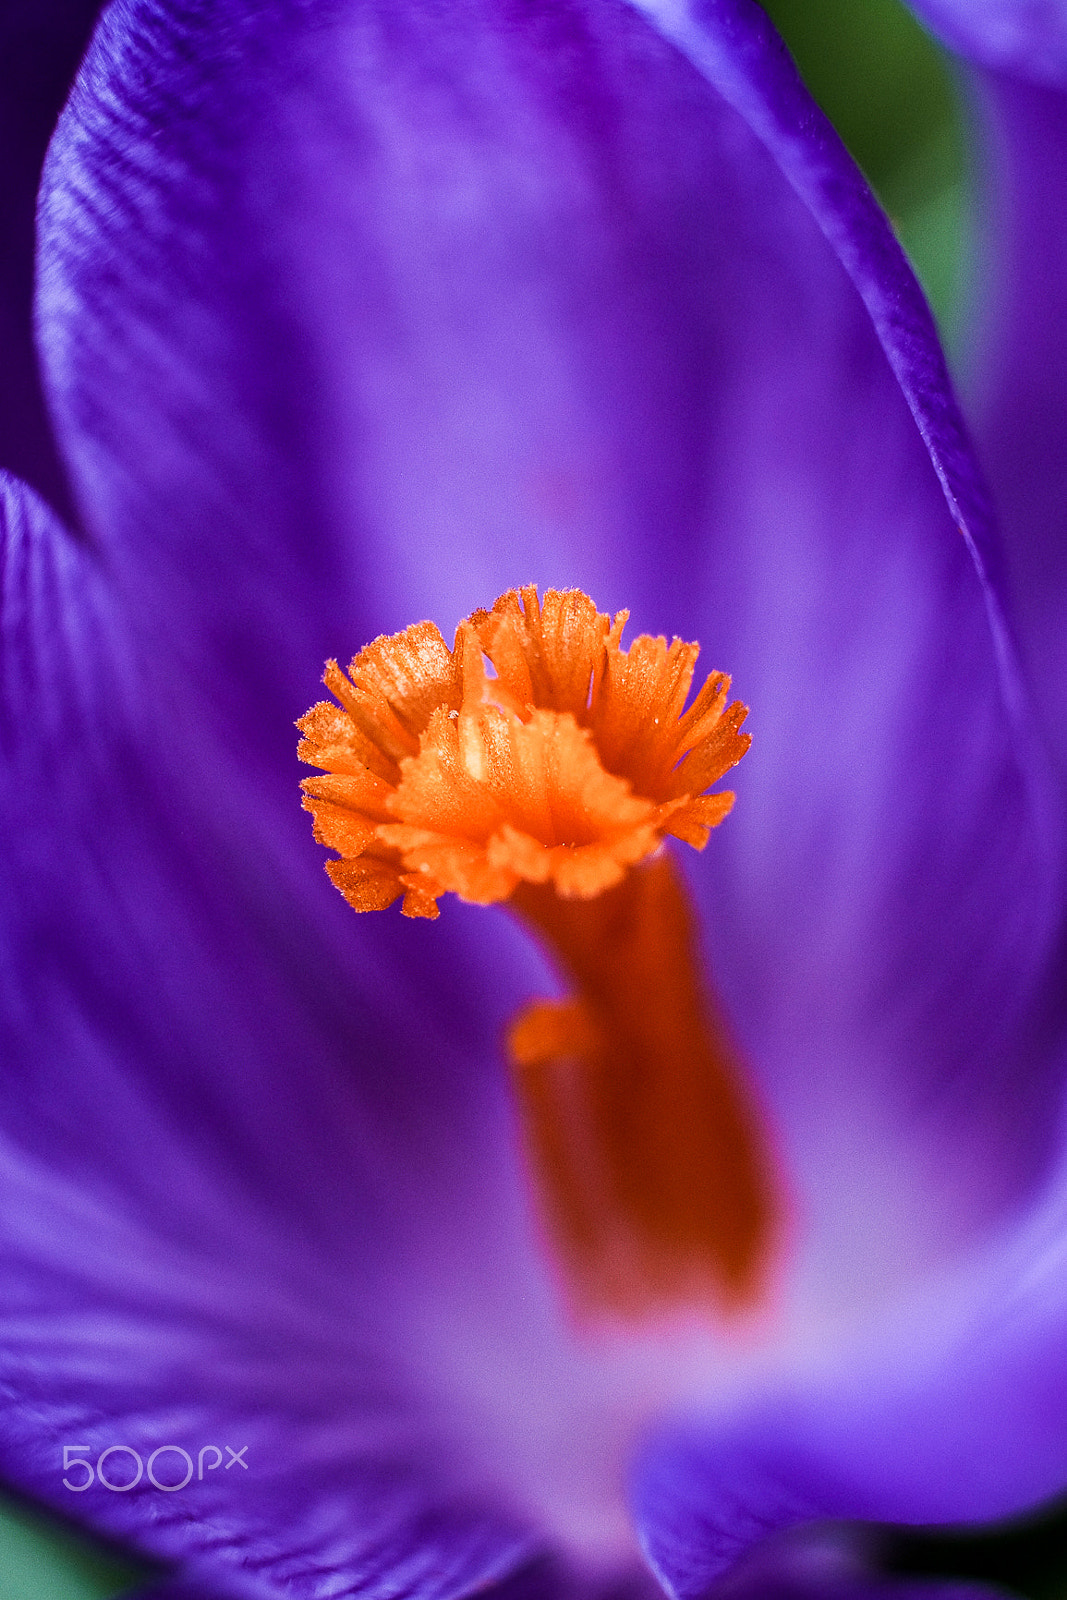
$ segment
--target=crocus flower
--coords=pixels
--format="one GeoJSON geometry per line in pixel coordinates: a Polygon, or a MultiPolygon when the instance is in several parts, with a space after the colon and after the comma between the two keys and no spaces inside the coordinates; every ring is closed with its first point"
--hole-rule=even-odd
{"type": "Polygon", "coordinates": [[[1007,622],[1002,549],[929,315],[887,223],[752,0],[366,0],[114,0],[101,19],[49,151],[39,209],[38,342],[55,448],[21,446],[16,463],[50,493],[4,478],[5,948],[2,1051],[3,1475],[19,1489],[176,1566],[166,1595],[567,1593],[621,1586],[696,1595],[773,1533],[760,1584],[849,1579],[799,1560],[789,1530],[828,1519],[980,1520],[1019,1510],[1067,1484],[1063,1351],[1062,1026],[1054,995],[1063,905],[1063,794],[1044,753],[1060,684],[1057,596],[1030,554],[1055,545],[1063,305],[1054,257],[1061,206],[1029,182],[1062,141],[1063,8],[929,0],[930,18],[983,65],[997,114],[996,198],[1012,221],[987,343],[990,458],[1025,630],[1023,670],[1007,622]],[[438,921],[354,915],[329,885],[295,797],[292,723],[313,699],[321,663],[432,618],[443,630],[529,582],[632,612],[637,632],[698,641],[754,711],[734,812],[700,855],[674,861],[699,916],[701,947],[789,1213],[775,1282],[741,1320],[685,1310],[583,1322],[562,1294],[523,1171],[501,1044],[510,1019],[555,983],[547,962],[500,906],[447,902],[438,921]],[[56,513],[55,460],[70,477],[69,529],[56,513]]]}

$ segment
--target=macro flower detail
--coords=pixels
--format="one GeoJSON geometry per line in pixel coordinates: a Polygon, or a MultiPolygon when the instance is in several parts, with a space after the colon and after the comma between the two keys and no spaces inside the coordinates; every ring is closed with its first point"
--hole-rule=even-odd
{"type": "Polygon", "coordinates": [[[575,991],[566,1001],[539,1001],[523,1009],[509,1030],[508,1045],[527,1154],[546,1218],[578,1308],[636,1317],[670,1303],[752,1303],[764,1288],[778,1219],[776,1185],[758,1114],[702,982],[692,910],[679,872],[660,846],[669,834],[702,850],[734,804],[732,792],[706,793],[749,749],[741,702],[728,703],[729,678],[713,671],[686,709],[700,646],[643,635],[622,648],[627,611],[610,618],[579,590],[538,592],[530,585],[461,621],[451,652],[435,625],[426,621],[363,648],[344,675],[332,660],[323,679],[341,704],[319,703],[301,719],[300,758],[327,771],[303,784],[317,839],[342,855],[326,865],[331,879],[357,911],[383,909],[402,894],[405,915],[433,919],[447,890],[481,905],[503,900],[542,942],[575,991]]]}
{"type": "MultiPolygon", "coordinates": [[[[927,307],[888,221],[755,0],[108,0],[62,112],[4,170],[23,196],[22,350],[37,350],[43,406],[13,364],[0,415],[0,1473],[21,1494],[170,1568],[160,1591],[223,1600],[705,1600],[732,1567],[731,1592],[872,1591],[876,1574],[851,1544],[845,1561],[811,1562],[803,1524],[975,1521],[1011,1515],[1067,1485],[1063,1006],[1066,806],[1030,698],[1042,694],[1047,731],[1064,728],[1063,351],[1064,58],[1043,9],[1021,0],[928,5],[992,47],[1006,15],[1026,20],[1029,58],[975,51],[994,75],[998,209],[1006,197],[997,317],[980,329],[990,408],[966,426],[927,307]],[[724,801],[713,776],[745,731],[682,693],[690,645],[609,644],[616,612],[713,649],[753,706],[759,745],[740,770],[738,806],[699,856],[724,801]],[[248,1471],[206,1470],[179,1493],[63,1486],[63,1456],[248,1445],[248,1471]],[[375,640],[304,732],[328,759],[310,792],[335,879],[365,909],[408,900],[407,912],[357,917],[323,875],[321,851],[296,803],[290,730],[319,664],[341,643],[375,640]],[[528,572],[556,589],[466,618],[457,650],[419,617],[461,617],[528,572]],[[1013,620],[1001,574],[1032,580],[1013,620]]],[[[92,0],[0,8],[0,45],[60,26],[74,64],[92,0]]],[[[19,91],[30,78],[18,40],[0,56],[19,91]]]]}
{"type": "Polygon", "coordinates": [[[331,878],[357,911],[381,909],[404,893],[404,914],[432,918],[444,891],[483,904],[508,898],[519,883],[548,884],[563,898],[592,898],[621,881],[627,867],[649,856],[669,833],[700,849],[733,805],[733,793],[706,794],[747,751],[751,739],[739,731],[748,708],[727,702],[729,678],[713,672],[686,710],[699,646],[642,635],[623,650],[624,611],[612,620],[579,591],[547,591],[542,603],[533,587],[503,594],[490,611],[477,611],[459,626],[451,652],[434,624],[424,622],[365,647],[351,663],[348,680],[332,660],[323,678],[342,706],[320,702],[301,721],[300,758],[330,774],[303,782],[319,841],[339,851],[342,859],[327,865],[331,878]]]}

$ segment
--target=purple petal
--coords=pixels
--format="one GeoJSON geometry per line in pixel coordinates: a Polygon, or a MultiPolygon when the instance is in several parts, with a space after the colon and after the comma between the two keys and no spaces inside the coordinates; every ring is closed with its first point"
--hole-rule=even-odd
{"type": "Polygon", "coordinates": [[[668,1341],[604,1350],[575,1338],[543,1264],[522,1185],[497,1048],[520,963],[499,929],[491,966],[473,972],[462,912],[447,947],[428,961],[410,925],[355,923],[339,900],[336,937],[313,878],[294,872],[218,775],[208,798],[186,712],[163,667],[139,659],[132,628],[98,558],[73,541],[24,485],[3,481],[3,732],[14,778],[4,791],[3,966],[0,972],[0,1292],[4,1305],[0,1470],[6,1481],[151,1555],[189,1562],[209,1592],[257,1593],[336,1594],[339,1583],[437,1600],[482,1588],[543,1555],[554,1593],[641,1582],[621,1484],[634,1439],[686,1378],[668,1341]],[[130,1446],[144,1462],[164,1444],[188,1451],[248,1443],[251,1466],[168,1494],[145,1483],[129,1493],[63,1486],[63,1448],[130,1446]],[[575,1551],[596,1568],[592,1579],[569,1569],[575,1551]],[[227,841],[242,835],[250,858],[236,860],[227,841]]]}
{"type": "MultiPolygon", "coordinates": [[[[767,544],[768,520],[782,520],[782,500],[791,518],[765,565],[753,564],[758,601],[769,610],[748,625],[765,633],[725,655],[755,707],[756,751],[737,781],[742,797],[723,851],[738,879],[716,885],[706,898],[713,956],[738,1007],[738,1024],[756,1062],[792,1057],[797,1092],[786,1101],[786,1126],[820,1122],[830,1133],[809,1171],[808,1193],[821,1193],[841,1220],[842,1174],[849,1173],[850,1206],[865,1207],[863,1168],[902,1158],[899,1117],[906,1127],[903,1157],[911,1172],[896,1188],[921,1195],[928,1182],[912,1164],[928,1116],[941,1123],[942,1148],[934,1158],[947,1171],[947,1142],[958,1152],[968,1136],[946,1104],[968,1082],[970,1092],[1002,1094],[982,1064],[983,1046],[969,1027],[964,998],[976,973],[951,975],[949,949],[962,950],[989,919],[977,906],[991,883],[979,861],[981,823],[966,846],[957,832],[960,819],[998,813],[1000,801],[966,792],[987,758],[986,777],[1003,759],[992,752],[1008,729],[983,734],[974,683],[990,674],[989,640],[958,556],[940,545],[945,533],[910,433],[880,371],[859,377],[865,329],[845,335],[857,309],[846,302],[837,311],[833,334],[820,330],[823,376],[837,386],[816,422],[802,413],[818,392],[817,361],[792,380],[787,340],[779,329],[762,404],[741,421],[733,459],[714,463],[720,481],[712,528],[721,535],[732,519],[743,545],[767,544]],[[782,706],[782,683],[789,678],[777,624],[788,634],[804,614],[796,595],[822,587],[810,608],[811,632],[793,645],[794,683],[806,685],[814,668],[816,683],[830,688],[838,762],[819,743],[805,780],[782,776],[802,763],[794,702],[782,706]],[[917,682],[939,683],[933,694],[948,713],[935,729],[922,712],[932,766],[909,794],[890,798],[895,780],[870,760],[869,732],[894,729],[896,771],[916,779],[922,736],[906,724],[910,693],[888,667],[914,649],[917,682]],[[767,632],[774,640],[778,678],[767,698],[782,708],[777,749],[768,753],[758,681],[767,678],[767,632]],[[789,808],[778,829],[751,810],[761,753],[767,760],[765,789],[789,808]],[[772,937],[748,920],[754,906],[773,909],[788,949],[766,960],[772,937]],[[836,549],[842,568],[817,572],[791,548],[790,532],[807,549],[836,549]],[[754,934],[754,946],[739,955],[727,936],[716,946],[725,893],[735,899],[725,917],[732,931],[754,934]],[[916,543],[922,551],[909,575],[874,598],[889,569],[913,560],[916,543]],[[840,411],[845,395],[854,403],[862,391],[866,422],[855,426],[840,411]],[[934,769],[955,774],[960,786],[953,795],[936,797],[934,769]],[[752,887],[780,874],[800,911],[793,923],[780,881],[761,893],[752,887]],[[798,787],[826,808],[799,823],[798,787]],[[822,863],[835,858],[840,875],[838,893],[827,892],[822,863]],[[880,1111],[851,1083],[857,1062],[880,1111]],[[875,840],[888,848],[889,856],[861,864],[875,840]],[[784,1031],[773,1044],[759,1026],[772,1018],[784,1031]],[[860,594],[881,619],[872,633],[870,612],[854,612],[860,594]],[[931,665],[950,636],[955,660],[931,665]],[[924,998],[918,973],[937,974],[924,998]],[[824,914],[808,918],[821,894],[827,893],[824,914]],[[786,415],[794,431],[792,449],[781,429],[786,415]],[[834,849],[854,828],[855,848],[834,849]],[[810,482],[804,484],[796,460],[803,458],[810,482]],[[836,1142],[845,1119],[851,1124],[842,1144],[836,1142]],[[852,728],[859,742],[845,751],[852,728]],[[945,849],[952,836],[963,850],[945,849]],[[924,625],[919,609],[932,606],[924,625]],[[947,1118],[956,1123],[946,1142],[947,1118]],[[863,708],[847,703],[859,693],[863,708]],[[815,636],[825,628],[828,645],[815,636]]],[[[1000,598],[1000,560],[984,491],[950,387],[927,307],[881,212],[828,124],[811,104],[759,8],[711,3],[678,6],[639,0],[640,8],[654,18],[759,135],[822,230],[861,298],[957,524],[977,565],[1005,695],[998,716],[1020,717],[1018,758],[1023,771],[1036,756],[1000,598]]],[[[1051,1067],[1059,1051],[1029,1033],[1024,1041],[994,1046],[1001,1067],[1014,1058],[1002,1090],[1042,1059],[1051,1067]]],[[[711,588],[735,601],[738,589],[737,546],[725,537],[711,588]]],[[[1031,798],[1050,833],[1057,833],[1059,801],[1046,792],[1031,798]]],[[[882,1185],[881,1223],[892,1231],[892,1200],[893,1181],[882,1185]]],[[[968,1183],[974,1199],[985,1180],[973,1170],[968,1183]]],[[[861,1276],[866,1247],[861,1245],[850,1265],[861,1276]]],[[[1030,935],[1011,939],[1010,965],[1030,935]]],[[[988,997],[1002,982],[985,966],[988,997]]],[[[766,312],[770,297],[765,273],[758,278],[766,312]]],[[[816,1132],[798,1166],[819,1147],[816,1132]]],[[[847,1233],[836,1238],[835,1249],[849,1251],[847,1233]]],[[[970,1017],[989,1016],[981,999],[970,1017]]],[[[754,584],[751,566],[739,583],[754,584]]],[[[913,1214],[904,1226],[923,1228],[913,1214]]]]}
{"type": "Polygon", "coordinates": [[[697,1595],[762,1539],[814,1523],[832,1521],[957,1524],[997,1521],[1026,1512],[1059,1495],[1067,1475],[1063,1351],[1067,1328],[1067,1294],[1064,1287],[1065,1189],[1061,1177],[1026,1222],[1008,1233],[998,1249],[912,1310],[912,1328],[894,1327],[842,1371],[785,1386],[733,1429],[699,1423],[666,1432],[650,1449],[635,1480],[636,1515],[653,1564],[674,1594],[697,1595]]]}
{"type": "Polygon", "coordinates": [[[65,474],[57,456],[44,406],[32,337],[32,300],[35,202],[43,156],[102,0],[8,0],[0,11],[0,370],[0,465],[30,480],[57,505],[65,508],[70,498],[65,474]]]}
{"type": "Polygon", "coordinates": [[[827,119],[813,106],[786,51],[761,9],[748,3],[723,4],[721,0],[632,0],[688,57],[729,104],[734,107],[773,154],[786,178],[808,207],[863,300],[887,360],[900,385],[948,501],[950,511],[983,573],[998,564],[986,497],[957,408],[929,309],[886,219],[827,119]]]}
{"type": "Polygon", "coordinates": [[[984,123],[984,195],[987,207],[978,311],[979,352],[973,382],[976,426],[1002,516],[1023,644],[1048,734],[1062,766],[1067,757],[1065,726],[1067,675],[1067,565],[1061,532],[1067,495],[1067,94],[1064,87],[1048,87],[1001,74],[975,74],[972,97],[984,123]]]}
{"type": "Polygon", "coordinates": [[[973,61],[1037,82],[1067,85],[1067,7],[1062,0],[908,0],[912,8],[950,48],[973,61]]]}
{"type": "MultiPolygon", "coordinates": [[[[573,1575],[563,1573],[546,1562],[534,1562],[526,1565],[512,1576],[481,1591],[486,1600],[638,1600],[638,1588],[630,1592],[624,1588],[601,1590],[574,1581],[573,1575]]],[[[162,1580],[130,1595],[129,1600],[224,1600],[223,1591],[212,1586],[211,1572],[194,1569],[181,1577],[162,1580]]],[[[226,1574],[225,1600],[260,1600],[268,1593],[288,1595],[305,1591],[288,1587],[283,1590],[264,1588],[261,1577],[241,1579],[238,1574],[226,1574]]],[[[347,1580],[339,1574],[326,1583],[329,1594],[344,1593],[336,1586],[347,1580]]],[[[357,1592],[363,1592],[362,1581],[357,1592]]],[[[652,1580],[645,1580],[650,1589],[652,1580]]]]}
{"type": "Polygon", "coordinates": [[[981,224],[976,278],[975,349],[968,376],[976,429],[1002,520],[1022,640],[1048,736],[1062,767],[1067,758],[1064,686],[1067,682],[1067,630],[1064,625],[1067,572],[1061,533],[1067,490],[1067,160],[1067,5],[1024,3],[917,7],[949,43],[977,66],[966,79],[979,129],[981,224]]]}
{"type": "MultiPolygon", "coordinates": [[[[976,1221],[1037,1167],[1058,1060],[1026,1033],[1058,906],[1058,857],[1034,821],[1031,752],[990,588],[972,559],[983,538],[976,482],[913,283],[847,162],[812,112],[785,148],[803,99],[750,7],[722,9],[740,28],[731,105],[636,16],[615,7],[457,8],[447,30],[434,9],[309,13],[122,5],[112,10],[53,154],[43,228],[42,336],[65,445],[145,682],[131,761],[63,823],[76,860],[35,862],[52,990],[28,989],[51,1024],[51,1054],[40,1061],[28,1026],[13,1058],[34,1067],[20,1143],[164,1242],[162,1304],[131,1367],[159,1407],[158,1332],[189,1304],[193,1371],[247,1370],[251,1330],[342,1326],[339,1367],[388,1371],[380,1352],[398,1346],[406,1401],[417,1370],[438,1399],[450,1367],[484,1380],[485,1349],[508,1350],[539,1292],[515,1184],[492,1040],[532,973],[493,917],[455,917],[448,942],[393,923],[357,926],[321,882],[290,795],[289,733],[322,656],[432,610],[444,623],[516,578],[585,582],[604,605],[633,601],[641,625],[700,632],[762,710],[764,755],[704,885],[724,985],[787,1136],[824,1277],[863,1302],[856,1262],[884,1278],[976,1221]],[[210,1338],[218,1303],[235,1306],[241,1361],[220,1362],[210,1338]],[[183,1287],[207,1240],[213,1268],[199,1297],[183,1287]]],[[[531,1339],[532,1396],[547,1403],[565,1365],[591,1402],[598,1363],[531,1339]]],[[[101,1412],[126,1417],[130,1337],[105,1345],[101,1412]]],[[[318,1358],[299,1358],[300,1395],[330,1393],[318,1358]]],[[[515,1454],[515,1389],[504,1372],[493,1379],[512,1417],[503,1455],[515,1454]]],[[[365,1413],[341,1391],[347,1450],[365,1413]]],[[[101,1268],[99,1304],[114,1305],[120,1286],[101,1268]]],[[[227,1392],[219,1416],[245,1417],[227,1392]]]]}
{"type": "MultiPolygon", "coordinates": [[[[334,1595],[340,1585],[447,1600],[524,1567],[546,1536],[522,1496],[551,1498],[559,1460],[541,1457],[554,1388],[569,1422],[585,1356],[571,1357],[532,1244],[488,1038],[439,1025],[434,985],[450,976],[446,964],[415,990],[413,959],[398,973],[388,948],[327,952],[300,899],[279,878],[266,902],[255,874],[220,855],[195,785],[180,710],[130,647],[128,624],[98,565],[23,485],[2,479],[4,737],[11,773],[2,822],[11,865],[3,883],[0,1267],[5,1318],[0,1463],[6,1481],[155,1557],[186,1561],[219,1593],[334,1595]],[[64,1446],[97,1460],[111,1446],[131,1446],[145,1465],[146,1480],[130,1493],[64,1487],[64,1446]],[[191,1457],[214,1445],[222,1459],[173,1497],[146,1481],[151,1452],[173,1444],[191,1457]],[[523,1426],[519,1463],[503,1421],[526,1401],[537,1417],[523,1426]],[[231,1473],[222,1449],[248,1444],[250,1464],[231,1473]]],[[[576,1454],[581,1461],[620,1420],[594,1416],[576,1454]]],[[[119,1483],[133,1456],[120,1448],[108,1470],[119,1483]]],[[[157,1464],[165,1482],[183,1460],[175,1449],[157,1464]]],[[[453,990],[475,995],[453,955],[453,990]]]]}
{"type": "Polygon", "coordinates": [[[723,1543],[709,1527],[710,1517],[700,1531],[709,1540],[702,1550],[695,1527],[690,1526],[683,1547],[672,1545],[671,1534],[682,1531],[678,1522],[670,1532],[667,1519],[659,1526],[654,1547],[660,1578],[669,1595],[688,1598],[726,1592],[740,1600],[989,1600],[999,1589],[981,1582],[910,1577],[894,1565],[894,1530],[863,1523],[844,1523],[824,1518],[790,1531],[776,1530],[728,1567],[726,1576],[710,1552],[723,1543]]]}

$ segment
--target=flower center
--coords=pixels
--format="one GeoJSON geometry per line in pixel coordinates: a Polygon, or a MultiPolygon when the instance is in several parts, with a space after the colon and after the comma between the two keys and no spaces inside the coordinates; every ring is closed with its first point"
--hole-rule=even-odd
{"type": "Polygon", "coordinates": [[[609,619],[580,591],[536,593],[533,587],[507,593],[460,624],[452,651],[431,622],[376,640],[355,656],[346,677],[332,660],[323,679],[340,704],[320,702],[301,721],[300,759],[325,771],[303,784],[317,840],[339,853],[326,870],[351,905],[360,912],[384,908],[400,897],[406,916],[433,918],[446,891],[481,905],[502,900],[540,939],[573,991],[568,1000],[535,1002],[515,1019],[508,1043],[526,1150],[549,1235],[578,1309],[633,1318],[676,1304],[750,1305],[764,1286],[780,1208],[760,1120],[701,978],[694,921],[681,877],[662,843],[669,834],[701,849],[733,805],[733,794],[707,792],[748,750],[744,705],[728,702],[729,678],[713,672],[686,710],[699,646],[641,635],[623,650],[624,611],[609,619]]]}

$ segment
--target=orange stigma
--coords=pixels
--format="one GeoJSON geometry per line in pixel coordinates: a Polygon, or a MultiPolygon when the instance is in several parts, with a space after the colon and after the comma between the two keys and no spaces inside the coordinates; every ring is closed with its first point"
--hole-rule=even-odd
{"type": "Polygon", "coordinates": [[[609,619],[580,591],[538,593],[531,585],[460,622],[452,651],[434,624],[423,622],[364,647],[344,674],[332,660],[323,679],[339,703],[319,702],[301,721],[300,759],[325,771],[302,784],[318,841],[339,853],[326,870],[353,908],[380,910],[401,897],[404,915],[433,918],[446,891],[479,905],[502,901],[535,933],[573,991],[566,1001],[536,1001],[513,1022],[508,1041],[524,1140],[547,1228],[579,1310],[634,1318],[679,1305],[749,1306],[764,1290],[781,1208],[760,1118],[702,980],[694,920],[682,879],[663,843],[668,834],[701,849],[734,803],[733,793],[707,793],[748,750],[744,705],[727,702],[729,678],[714,672],[685,710],[700,647],[643,635],[622,648],[626,611],[609,619]]]}

